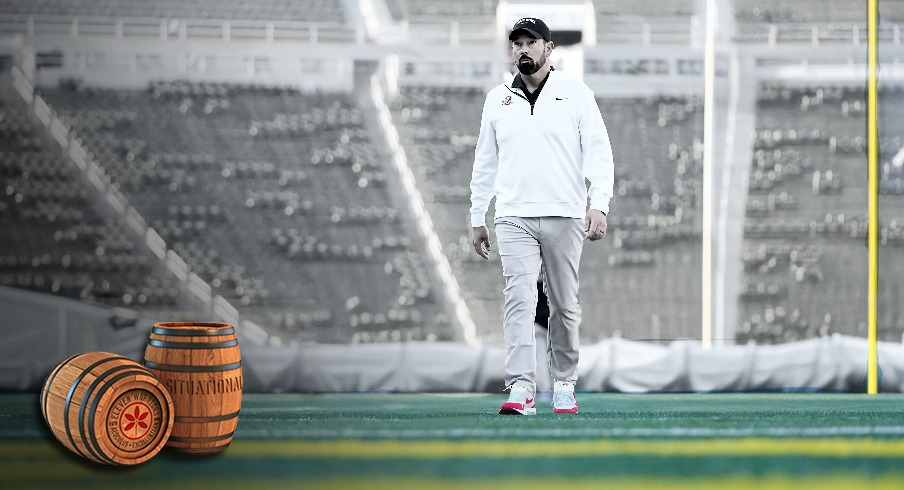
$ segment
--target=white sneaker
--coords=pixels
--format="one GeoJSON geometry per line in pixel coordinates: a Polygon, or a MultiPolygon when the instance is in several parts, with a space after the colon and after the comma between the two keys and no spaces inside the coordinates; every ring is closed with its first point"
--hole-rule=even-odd
{"type": "Polygon", "coordinates": [[[515,386],[511,388],[509,399],[499,407],[499,414],[512,415],[520,414],[523,415],[532,415],[536,414],[536,410],[534,397],[530,390],[522,386],[515,386]]]}
{"type": "Polygon", "coordinates": [[[553,413],[578,413],[578,408],[574,392],[574,383],[557,381],[554,385],[553,400],[553,413]]]}

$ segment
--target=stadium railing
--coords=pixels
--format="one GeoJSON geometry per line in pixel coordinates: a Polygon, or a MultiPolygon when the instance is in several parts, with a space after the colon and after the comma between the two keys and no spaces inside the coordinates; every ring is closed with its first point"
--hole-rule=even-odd
{"type": "Polygon", "coordinates": [[[250,41],[255,40],[264,42],[297,41],[314,44],[325,43],[336,43],[347,44],[364,42],[364,26],[350,26],[343,22],[324,21],[320,22],[246,20],[206,19],[173,19],[154,17],[128,17],[41,15],[0,15],[0,33],[25,35],[30,38],[36,36],[105,37],[121,39],[198,40],[219,39],[225,41],[236,39],[250,41]]]}

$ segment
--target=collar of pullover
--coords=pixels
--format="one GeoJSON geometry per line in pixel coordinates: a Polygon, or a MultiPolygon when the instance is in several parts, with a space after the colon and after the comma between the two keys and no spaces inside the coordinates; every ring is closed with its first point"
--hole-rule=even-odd
{"type": "Polygon", "coordinates": [[[555,68],[551,66],[550,70],[534,92],[530,92],[527,88],[519,72],[514,78],[511,85],[513,89],[521,89],[531,104],[532,105],[534,104],[550,75],[555,68]]]}

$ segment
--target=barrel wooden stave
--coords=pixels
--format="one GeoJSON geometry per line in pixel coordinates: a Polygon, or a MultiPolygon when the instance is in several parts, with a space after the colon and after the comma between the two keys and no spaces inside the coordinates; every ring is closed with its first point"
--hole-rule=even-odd
{"type": "Polygon", "coordinates": [[[90,352],[71,357],[61,363],[49,374],[42,388],[40,402],[42,414],[55,437],[67,448],[85,458],[102,464],[115,465],[133,465],[143,463],[154,456],[164,447],[173,425],[174,412],[171,398],[159,380],[140,364],[120,356],[104,352],[90,352]]]}
{"type": "Polygon", "coordinates": [[[158,324],[152,330],[145,353],[145,365],[161,379],[173,399],[175,414],[173,431],[166,446],[168,450],[188,454],[209,454],[225,450],[232,440],[237,424],[241,405],[242,383],[241,357],[234,329],[231,325],[222,323],[171,322],[158,324]]]}

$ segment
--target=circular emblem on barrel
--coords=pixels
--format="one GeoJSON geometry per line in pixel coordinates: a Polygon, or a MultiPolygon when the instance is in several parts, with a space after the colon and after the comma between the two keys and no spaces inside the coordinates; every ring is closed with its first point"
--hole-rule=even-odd
{"type": "Polygon", "coordinates": [[[111,442],[120,449],[127,452],[139,451],[154,441],[161,427],[161,407],[158,399],[145,390],[135,389],[126,392],[116,399],[108,413],[107,420],[108,431],[111,442]]]}

